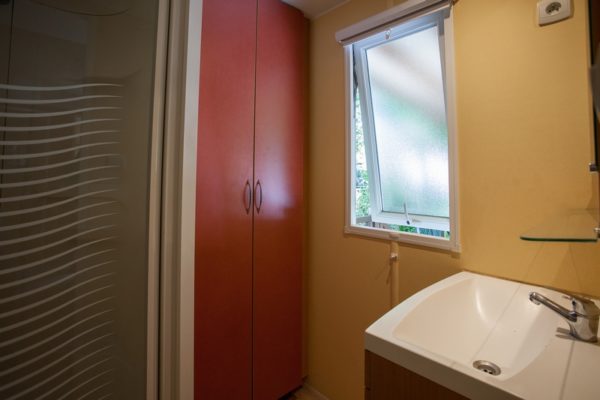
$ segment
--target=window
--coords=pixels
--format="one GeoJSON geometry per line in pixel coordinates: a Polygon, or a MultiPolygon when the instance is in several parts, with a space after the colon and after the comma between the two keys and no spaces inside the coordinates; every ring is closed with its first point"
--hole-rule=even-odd
{"type": "Polygon", "coordinates": [[[348,150],[349,154],[347,232],[385,238],[391,237],[404,242],[453,250],[458,250],[455,179],[453,91],[450,36],[451,26],[449,5],[387,27],[369,35],[361,34],[359,38],[345,44],[348,75],[348,150]]]}

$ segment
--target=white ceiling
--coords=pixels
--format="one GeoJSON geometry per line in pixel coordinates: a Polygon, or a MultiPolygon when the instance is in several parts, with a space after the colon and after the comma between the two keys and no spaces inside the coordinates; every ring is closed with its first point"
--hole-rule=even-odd
{"type": "Polygon", "coordinates": [[[307,18],[313,19],[338,6],[351,0],[281,0],[284,2],[302,11],[307,18]]]}

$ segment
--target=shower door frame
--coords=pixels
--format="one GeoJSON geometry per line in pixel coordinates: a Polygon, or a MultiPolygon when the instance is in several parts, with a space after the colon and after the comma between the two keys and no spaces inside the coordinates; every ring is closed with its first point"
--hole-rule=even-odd
{"type": "Polygon", "coordinates": [[[168,43],[170,4],[170,0],[158,0],[155,61],[153,88],[151,147],[149,176],[148,241],[148,270],[147,319],[146,400],[158,400],[159,380],[159,348],[160,285],[160,274],[161,266],[160,257],[162,242],[161,233],[162,193],[163,149],[164,138],[167,131],[164,129],[166,76],[167,72],[168,43]]]}
{"type": "Polygon", "coordinates": [[[147,330],[147,400],[168,399],[193,399],[194,293],[194,258],[196,174],[197,114],[198,105],[202,0],[159,0],[157,24],[151,150],[148,247],[148,307],[147,330]]]}
{"type": "Polygon", "coordinates": [[[153,273],[149,279],[148,358],[148,399],[194,399],[194,283],[196,168],[201,29],[203,0],[160,0],[155,81],[155,99],[153,121],[152,184],[151,231],[150,236],[149,259],[154,260],[149,267],[153,273]]]}
{"type": "Polygon", "coordinates": [[[151,400],[162,398],[187,399],[193,391],[193,360],[193,265],[195,203],[195,168],[197,115],[193,110],[197,109],[199,65],[200,24],[202,0],[158,0],[157,7],[152,103],[148,202],[147,261],[146,385],[146,399],[151,400]]]}

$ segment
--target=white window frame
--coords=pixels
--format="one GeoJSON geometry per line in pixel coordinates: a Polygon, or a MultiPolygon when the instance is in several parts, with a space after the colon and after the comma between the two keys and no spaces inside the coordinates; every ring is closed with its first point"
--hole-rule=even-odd
{"type": "MultiPolygon", "coordinates": [[[[350,37],[361,39],[363,44],[367,42],[381,43],[381,36],[392,27],[390,39],[404,36],[438,24],[444,81],[448,138],[449,210],[449,225],[443,223],[440,218],[415,215],[407,215],[414,222],[409,226],[450,231],[450,239],[355,225],[356,217],[356,181],[355,158],[356,154],[354,132],[355,123],[354,100],[354,53],[352,45],[356,40],[344,44],[346,80],[346,213],[345,233],[383,239],[390,239],[410,244],[442,249],[456,252],[460,252],[460,245],[458,223],[458,194],[455,95],[453,32],[452,13],[450,6],[418,13],[418,18],[407,19],[401,17],[407,13],[408,9],[418,7],[419,3],[431,3],[427,1],[410,1],[386,12],[341,31],[336,35],[340,41],[340,34],[350,37]],[[398,21],[396,27],[391,23],[383,24],[380,22],[385,18],[398,21]],[[374,33],[372,25],[375,20],[379,25],[374,33]]],[[[366,154],[369,178],[369,187],[373,214],[377,222],[401,225],[406,225],[402,214],[382,211],[381,192],[379,188],[377,164],[373,159],[378,154],[366,154]]],[[[367,140],[375,140],[373,131],[364,126],[366,151],[377,152],[371,142],[367,147],[367,140]]],[[[365,99],[361,99],[361,112],[368,118],[372,118],[370,105],[363,106],[365,99]]],[[[368,73],[359,69],[356,71],[359,75],[368,73]]]]}

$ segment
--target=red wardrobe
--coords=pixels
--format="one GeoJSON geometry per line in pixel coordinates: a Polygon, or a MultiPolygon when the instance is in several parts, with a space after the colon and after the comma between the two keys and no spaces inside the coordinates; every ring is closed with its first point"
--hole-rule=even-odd
{"type": "Polygon", "coordinates": [[[305,119],[307,22],[299,11],[277,0],[203,0],[197,178],[195,317],[195,398],[201,400],[237,399],[275,400],[301,385],[302,373],[302,302],[304,141],[305,119]]]}

